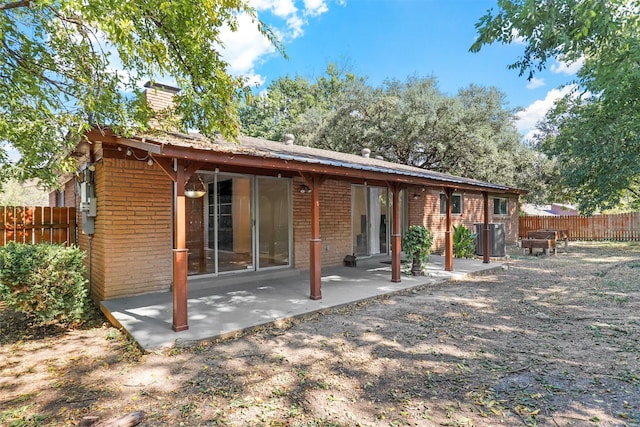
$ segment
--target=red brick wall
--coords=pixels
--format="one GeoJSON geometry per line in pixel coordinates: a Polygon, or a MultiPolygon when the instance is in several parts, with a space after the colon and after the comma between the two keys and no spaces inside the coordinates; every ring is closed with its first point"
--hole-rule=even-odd
{"type": "MultiPolygon", "coordinates": [[[[427,188],[424,193],[420,187],[410,187],[408,191],[409,199],[409,225],[425,225],[434,235],[433,253],[444,254],[444,243],[446,227],[446,216],[440,213],[440,190],[427,188]],[[420,195],[417,199],[412,198],[414,194],[420,195]]],[[[462,215],[453,215],[452,220],[453,225],[463,224],[474,231],[474,223],[484,223],[484,210],[482,193],[467,193],[461,192],[462,198],[462,215]]],[[[490,193],[489,198],[489,223],[505,223],[506,244],[516,244],[518,234],[517,197],[499,196],[508,198],[508,215],[493,215],[493,197],[490,193]]]]}
{"type": "MultiPolygon", "coordinates": [[[[106,158],[97,164],[96,177],[97,215],[95,233],[92,243],[92,294],[96,301],[169,289],[172,281],[172,210],[172,182],[158,168],[136,160],[106,158]]],[[[326,180],[320,188],[320,207],[321,257],[323,266],[341,265],[345,255],[352,252],[352,226],[351,221],[352,187],[350,183],[337,180],[326,180]]],[[[434,249],[436,253],[443,253],[445,216],[440,214],[439,189],[408,188],[408,216],[410,225],[423,224],[433,232],[435,240],[434,249]],[[420,195],[416,200],[414,194],[420,195]]],[[[294,178],[292,183],[293,237],[293,267],[304,270],[309,268],[309,242],[311,235],[311,194],[299,192],[304,182],[301,178],[294,178]]],[[[481,194],[463,193],[463,214],[454,216],[453,223],[473,227],[474,223],[483,222],[483,200],[481,194]]],[[[517,198],[510,198],[508,204],[509,216],[493,216],[493,196],[490,200],[490,222],[502,222],[506,223],[507,243],[514,243],[517,239],[517,198]]],[[[80,246],[88,251],[89,236],[80,234],[80,246]]],[[[67,201],[77,205],[75,198],[68,197],[67,201]]]]}
{"type": "MultiPolygon", "coordinates": [[[[103,300],[155,291],[169,290],[172,279],[172,249],[171,232],[172,220],[171,181],[156,165],[150,166],[143,162],[132,160],[107,158],[97,164],[96,177],[97,216],[95,222],[95,234],[93,238],[91,259],[92,263],[92,296],[97,300],[103,300]]],[[[80,243],[82,248],[88,251],[88,236],[83,236],[80,243]]]]}
{"type": "MultiPolygon", "coordinates": [[[[346,182],[334,180],[326,180],[320,188],[320,228],[322,253],[321,254],[322,266],[342,265],[344,256],[352,252],[351,231],[351,184],[346,182]]],[[[294,179],[292,187],[293,195],[293,227],[294,253],[294,267],[303,270],[309,268],[309,259],[311,231],[311,193],[300,193],[300,188],[305,182],[301,179],[294,179]]]]}

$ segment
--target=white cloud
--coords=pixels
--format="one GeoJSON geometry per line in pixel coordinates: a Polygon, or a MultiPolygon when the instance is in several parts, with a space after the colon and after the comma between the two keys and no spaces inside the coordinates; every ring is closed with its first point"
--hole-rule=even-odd
{"type": "Polygon", "coordinates": [[[328,12],[329,9],[326,0],[302,0],[300,9],[293,0],[250,0],[250,5],[254,7],[260,16],[271,15],[284,21],[286,25],[285,28],[279,28],[278,30],[283,40],[291,40],[303,35],[303,27],[308,23],[305,17],[316,17],[324,13],[328,12]]]}
{"type": "Polygon", "coordinates": [[[320,15],[328,11],[328,7],[325,0],[303,0],[305,8],[305,15],[316,16],[320,15]]]}
{"type": "Polygon", "coordinates": [[[546,83],[545,83],[544,79],[540,79],[535,77],[533,77],[529,82],[526,87],[529,89],[535,89],[539,87],[545,86],[546,83]]]}
{"type": "Polygon", "coordinates": [[[291,15],[297,13],[297,8],[292,0],[251,0],[250,5],[256,9],[259,13],[267,11],[278,17],[282,18],[286,18],[291,15]]]}
{"type": "Polygon", "coordinates": [[[543,119],[546,114],[556,101],[568,94],[577,87],[574,85],[569,85],[559,89],[551,89],[543,100],[537,100],[522,111],[518,112],[516,116],[517,117],[516,124],[519,132],[525,134],[525,139],[531,139],[535,134],[535,130],[533,129],[538,122],[543,119]]]}
{"type": "Polygon", "coordinates": [[[520,36],[518,30],[514,28],[511,33],[512,37],[512,41],[511,42],[515,44],[521,44],[519,45],[525,44],[526,40],[524,37],[520,36]]]}
{"type": "Polygon", "coordinates": [[[555,63],[551,65],[551,70],[553,73],[562,74],[572,75],[576,74],[579,70],[584,64],[584,58],[581,58],[573,62],[566,62],[558,58],[555,63]]]}
{"type": "Polygon", "coordinates": [[[289,31],[287,39],[294,39],[303,36],[304,32],[303,28],[306,22],[300,17],[296,15],[287,18],[287,23],[289,31]]]}
{"type": "MultiPolygon", "coordinates": [[[[227,27],[221,29],[220,38],[223,46],[217,46],[220,50],[222,57],[229,65],[227,70],[231,75],[247,77],[249,85],[262,85],[266,78],[255,72],[255,67],[261,62],[276,54],[276,49],[258,30],[256,23],[247,15],[242,14],[237,17],[237,31],[232,31],[227,27]]],[[[250,0],[250,5],[255,8],[260,19],[267,24],[279,40],[284,44],[303,35],[305,27],[309,24],[308,18],[318,16],[329,11],[327,0],[250,0]]],[[[125,77],[122,69],[122,65],[115,49],[110,45],[102,34],[98,32],[96,38],[103,48],[111,53],[109,66],[111,71],[125,77]]],[[[175,80],[169,76],[157,76],[158,81],[172,85],[176,85],[175,80]]],[[[344,5],[347,0],[336,0],[337,4],[344,5]]]]}
{"type": "MultiPolygon", "coordinates": [[[[234,75],[242,75],[248,78],[254,84],[262,84],[266,78],[255,73],[255,66],[260,62],[275,54],[276,50],[266,38],[257,30],[256,25],[248,16],[243,15],[238,18],[238,27],[236,33],[227,29],[221,32],[221,39],[224,45],[222,56],[230,65],[228,71],[234,75]]],[[[328,11],[327,0],[251,0],[250,5],[255,8],[260,19],[267,24],[282,43],[286,43],[303,35],[305,26],[308,25],[307,17],[316,17],[328,11]]]]}
{"type": "Polygon", "coordinates": [[[222,56],[229,64],[228,71],[234,75],[255,76],[254,69],[257,62],[262,58],[275,52],[275,48],[258,30],[255,24],[248,15],[242,15],[238,17],[238,31],[233,32],[226,27],[221,33],[221,40],[223,40],[224,46],[222,50],[222,56]]]}

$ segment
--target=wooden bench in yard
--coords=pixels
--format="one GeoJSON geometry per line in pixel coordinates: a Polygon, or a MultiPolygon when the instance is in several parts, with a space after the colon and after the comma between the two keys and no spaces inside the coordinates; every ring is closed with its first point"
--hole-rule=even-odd
{"type": "Polygon", "coordinates": [[[533,254],[533,249],[543,249],[544,255],[549,255],[551,250],[553,250],[553,253],[556,254],[556,239],[533,238],[521,239],[521,246],[525,255],[528,248],[529,254],[533,254]]]}
{"type": "Polygon", "coordinates": [[[568,230],[537,230],[533,231],[527,231],[527,238],[540,239],[553,239],[557,241],[564,240],[564,246],[566,250],[568,247],[568,230]]]}

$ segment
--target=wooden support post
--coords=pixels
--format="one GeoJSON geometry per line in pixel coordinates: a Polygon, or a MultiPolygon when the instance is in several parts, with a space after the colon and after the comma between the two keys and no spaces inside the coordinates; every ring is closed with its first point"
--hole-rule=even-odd
{"type": "Polygon", "coordinates": [[[321,247],[320,224],[320,202],[319,198],[321,182],[321,176],[315,175],[310,178],[311,184],[311,228],[310,251],[310,299],[319,301],[322,297],[321,292],[321,247]]]}
{"type": "Polygon", "coordinates": [[[391,186],[392,194],[392,210],[393,208],[392,216],[393,220],[392,225],[391,241],[392,259],[392,273],[391,282],[401,282],[401,241],[400,218],[400,207],[399,194],[401,190],[399,184],[394,184],[391,186]]]}
{"type": "Polygon", "coordinates": [[[490,254],[489,227],[489,208],[488,193],[483,191],[483,204],[484,212],[483,236],[483,263],[490,263],[490,254]]]}
{"type": "Polygon", "coordinates": [[[446,214],[445,237],[445,271],[453,271],[453,243],[452,220],[452,203],[453,193],[454,189],[450,188],[445,188],[446,204],[446,214]]]}
{"type": "Polygon", "coordinates": [[[181,160],[177,160],[176,189],[176,202],[174,224],[175,240],[173,254],[173,322],[172,329],[177,332],[183,331],[188,329],[188,315],[187,311],[188,289],[187,275],[188,273],[188,250],[186,247],[186,203],[184,191],[185,181],[185,175],[184,166],[181,160]]]}

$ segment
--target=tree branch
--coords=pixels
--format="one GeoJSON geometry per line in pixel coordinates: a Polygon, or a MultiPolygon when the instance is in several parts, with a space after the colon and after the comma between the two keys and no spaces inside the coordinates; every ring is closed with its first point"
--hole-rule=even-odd
{"type": "Polygon", "coordinates": [[[29,7],[31,2],[31,0],[21,0],[23,1],[18,1],[11,3],[6,3],[0,4],[0,11],[8,10],[16,8],[25,7],[29,7]]]}

